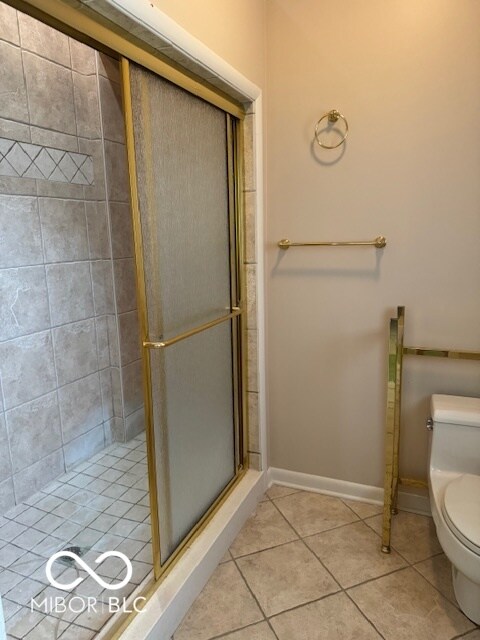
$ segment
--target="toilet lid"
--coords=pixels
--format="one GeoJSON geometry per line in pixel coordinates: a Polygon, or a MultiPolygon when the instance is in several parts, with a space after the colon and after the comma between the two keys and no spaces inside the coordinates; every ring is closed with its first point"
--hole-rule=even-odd
{"type": "Polygon", "coordinates": [[[444,502],[444,512],[447,517],[447,522],[455,534],[471,549],[477,553],[480,553],[480,475],[464,474],[449,483],[445,491],[444,502]]]}

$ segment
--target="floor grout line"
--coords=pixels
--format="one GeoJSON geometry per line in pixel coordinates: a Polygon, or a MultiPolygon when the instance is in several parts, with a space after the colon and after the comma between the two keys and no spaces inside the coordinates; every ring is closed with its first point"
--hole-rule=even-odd
{"type": "Polygon", "coordinates": [[[350,594],[346,591],[345,590],[345,595],[352,603],[367,622],[367,623],[371,625],[382,639],[385,640],[385,636],[381,633],[377,627],[368,617],[365,613],[353,599],[350,594]]]}
{"type": "Polygon", "coordinates": [[[267,620],[267,617],[261,605],[245,577],[239,566],[235,559],[233,559],[233,562],[235,566],[247,588],[257,605],[261,614],[262,614],[264,620],[267,620]]]}

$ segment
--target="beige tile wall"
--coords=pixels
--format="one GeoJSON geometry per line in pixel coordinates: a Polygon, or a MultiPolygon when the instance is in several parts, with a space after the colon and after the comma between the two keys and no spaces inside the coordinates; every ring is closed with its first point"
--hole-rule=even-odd
{"type": "Polygon", "coordinates": [[[252,469],[261,470],[261,454],[259,424],[259,396],[258,373],[258,360],[257,356],[258,344],[257,309],[257,289],[256,285],[257,273],[256,218],[255,142],[254,134],[255,120],[255,114],[252,106],[249,110],[244,122],[244,191],[245,213],[245,270],[247,294],[247,328],[246,332],[247,354],[247,393],[248,415],[248,442],[249,464],[252,469]]]}
{"type": "Polygon", "coordinates": [[[0,174],[0,514],[60,474],[115,440],[129,439],[143,429],[140,353],[137,322],[132,240],[118,69],[114,61],[99,56],[91,49],[0,3],[0,137],[93,156],[94,184],[89,186],[43,179],[0,174]]]}

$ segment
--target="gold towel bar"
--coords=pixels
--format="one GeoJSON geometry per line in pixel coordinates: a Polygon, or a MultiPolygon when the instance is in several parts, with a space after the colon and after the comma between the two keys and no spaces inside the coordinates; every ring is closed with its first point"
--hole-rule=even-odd
{"type": "Polygon", "coordinates": [[[143,341],[143,348],[154,349],[162,349],[209,329],[234,318],[242,313],[242,309],[239,307],[232,307],[232,312],[226,315],[199,326],[176,336],[170,339],[159,341],[143,341]]]}
{"type": "Polygon", "coordinates": [[[278,245],[281,249],[286,250],[290,247],[295,246],[374,246],[377,248],[384,248],[386,245],[386,238],[382,236],[379,236],[371,241],[362,241],[340,242],[292,242],[287,239],[283,239],[278,242],[278,245]]]}
{"type": "Polygon", "coordinates": [[[403,355],[412,355],[434,357],[438,357],[454,359],[473,360],[480,360],[480,351],[470,351],[448,350],[428,348],[407,347],[403,346],[403,355]]]}

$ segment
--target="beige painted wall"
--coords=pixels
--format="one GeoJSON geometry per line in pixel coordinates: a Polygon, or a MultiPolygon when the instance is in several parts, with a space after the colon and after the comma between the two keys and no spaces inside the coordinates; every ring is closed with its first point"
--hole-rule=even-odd
{"type": "Polygon", "coordinates": [[[264,57],[265,31],[265,0],[152,0],[153,4],[168,15],[191,34],[197,38],[258,86],[263,87],[265,78],[264,57]]]}
{"type": "MultiPolygon", "coordinates": [[[[270,465],[373,485],[383,483],[383,441],[386,363],[387,319],[399,303],[407,305],[406,344],[480,349],[480,38],[480,3],[474,0],[340,0],[333,2],[313,0],[267,0],[267,289],[268,311],[267,380],[269,395],[270,465]],[[321,150],[312,144],[314,125],[322,113],[334,107],[343,112],[350,123],[350,137],[343,153],[321,150]],[[357,248],[277,250],[275,242],[284,237],[299,240],[369,239],[383,233],[388,239],[386,250],[357,248]]],[[[425,476],[427,460],[427,437],[423,422],[428,413],[428,396],[433,392],[480,395],[480,364],[412,359],[406,363],[404,404],[405,432],[402,449],[403,473],[425,476]]]]}

